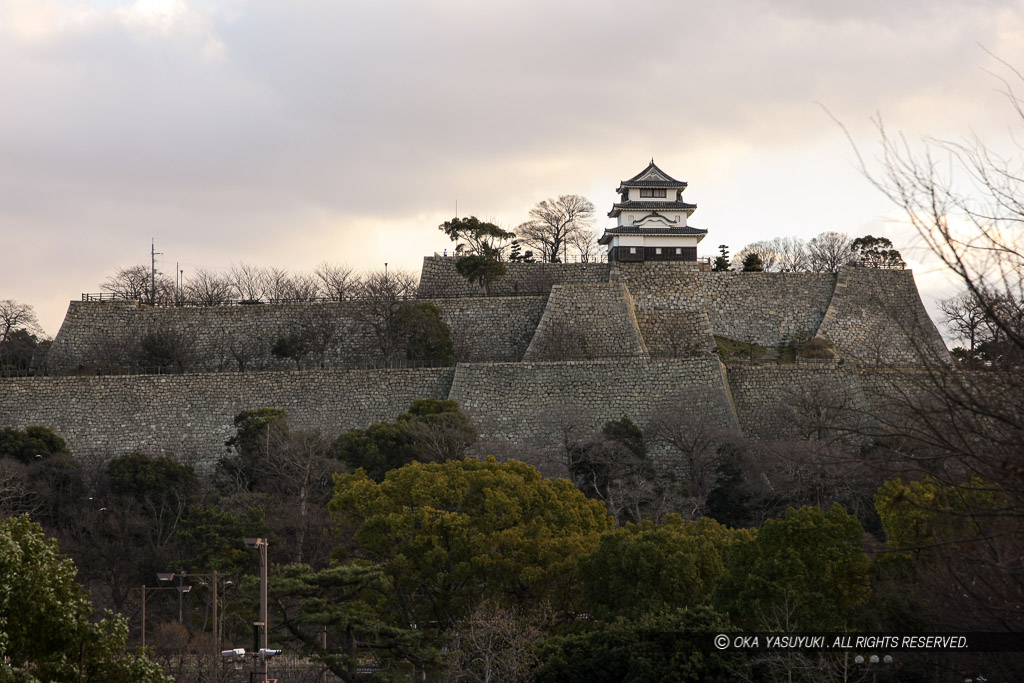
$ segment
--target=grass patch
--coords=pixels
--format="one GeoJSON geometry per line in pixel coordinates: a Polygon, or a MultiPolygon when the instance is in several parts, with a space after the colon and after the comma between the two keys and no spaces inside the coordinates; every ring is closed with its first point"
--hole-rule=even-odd
{"type": "Polygon", "coordinates": [[[757,360],[764,359],[773,348],[763,346],[748,342],[735,341],[721,336],[715,336],[715,340],[720,356],[724,359],[734,359],[757,360]]]}
{"type": "Polygon", "coordinates": [[[834,359],[838,357],[832,342],[820,337],[813,337],[799,343],[796,349],[797,355],[803,358],[824,360],[827,359],[834,359]]]}

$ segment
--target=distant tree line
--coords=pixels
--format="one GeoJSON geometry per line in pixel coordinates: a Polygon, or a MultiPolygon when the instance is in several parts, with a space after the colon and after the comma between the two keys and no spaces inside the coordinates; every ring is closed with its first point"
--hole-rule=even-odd
{"type": "Polygon", "coordinates": [[[774,272],[838,272],[844,265],[857,265],[874,268],[903,269],[906,265],[898,251],[887,238],[868,235],[853,239],[844,233],[833,231],[826,231],[807,241],[794,237],[777,237],[750,243],[745,246],[730,259],[728,245],[719,245],[720,255],[713,261],[713,269],[717,271],[774,272]]]}
{"type": "MultiPolygon", "coordinates": [[[[102,291],[124,299],[164,305],[177,304],[211,306],[232,302],[271,303],[286,301],[342,301],[365,297],[382,275],[375,272],[364,275],[355,272],[351,267],[324,262],[317,266],[312,273],[294,273],[282,268],[264,268],[242,262],[232,265],[225,273],[201,268],[183,275],[180,284],[162,272],[155,275],[155,301],[153,296],[154,280],[150,267],[143,265],[120,268],[100,285],[102,291]]],[[[397,268],[387,272],[391,283],[400,296],[414,297],[417,279],[414,274],[397,268]]]]}

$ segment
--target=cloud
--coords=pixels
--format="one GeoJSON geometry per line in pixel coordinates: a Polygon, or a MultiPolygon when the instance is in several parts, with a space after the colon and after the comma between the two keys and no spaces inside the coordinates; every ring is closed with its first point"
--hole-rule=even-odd
{"type": "Polygon", "coordinates": [[[41,291],[50,266],[48,288],[64,289],[64,300],[93,287],[116,267],[142,261],[152,236],[168,257],[219,268],[234,260],[289,259],[283,266],[308,267],[326,257],[315,245],[329,245],[339,260],[417,264],[423,251],[443,248],[435,227],[455,206],[515,226],[535,201],[564,192],[588,193],[598,207],[611,202],[614,184],[638,171],[650,156],[691,183],[688,195],[702,206],[693,220],[735,242],[794,231],[865,224],[884,211],[853,171],[844,137],[815,102],[823,102],[861,141],[874,139],[868,119],[879,110],[896,129],[944,134],[1003,125],[992,83],[978,68],[992,63],[976,43],[1014,64],[1024,62],[1021,2],[741,0],[729,4],[654,0],[626,5],[608,0],[375,1],[165,0],[110,1],[0,0],[0,227],[18,232],[16,265],[0,274],[0,291],[41,291]],[[25,243],[76,244],[70,255],[91,263],[57,266],[65,251],[28,248],[25,243]]]}

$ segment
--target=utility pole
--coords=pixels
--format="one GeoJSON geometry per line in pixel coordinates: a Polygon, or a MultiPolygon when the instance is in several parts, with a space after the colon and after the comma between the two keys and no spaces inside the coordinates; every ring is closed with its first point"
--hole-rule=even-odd
{"type": "Polygon", "coordinates": [[[268,650],[268,630],[269,630],[267,605],[268,601],[268,544],[266,538],[245,538],[244,542],[247,547],[258,549],[260,556],[260,621],[254,623],[257,647],[260,681],[264,683],[268,682],[268,659],[270,654],[268,650]]]}
{"type": "Polygon", "coordinates": [[[155,260],[155,255],[163,255],[162,251],[161,253],[155,252],[155,240],[151,239],[151,299],[150,304],[156,306],[156,288],[155,277],[156,273],[155,260]]]}

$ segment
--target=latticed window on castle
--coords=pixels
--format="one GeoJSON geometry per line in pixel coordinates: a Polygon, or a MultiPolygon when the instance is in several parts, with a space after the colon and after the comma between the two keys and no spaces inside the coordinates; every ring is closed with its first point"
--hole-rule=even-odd
{"type": "Polygon", "coordinates": [[[644,188],[640,190],[640,198],[666,198],[667,194],[666,195],[667,190],[663,188],[644,188]]]}

